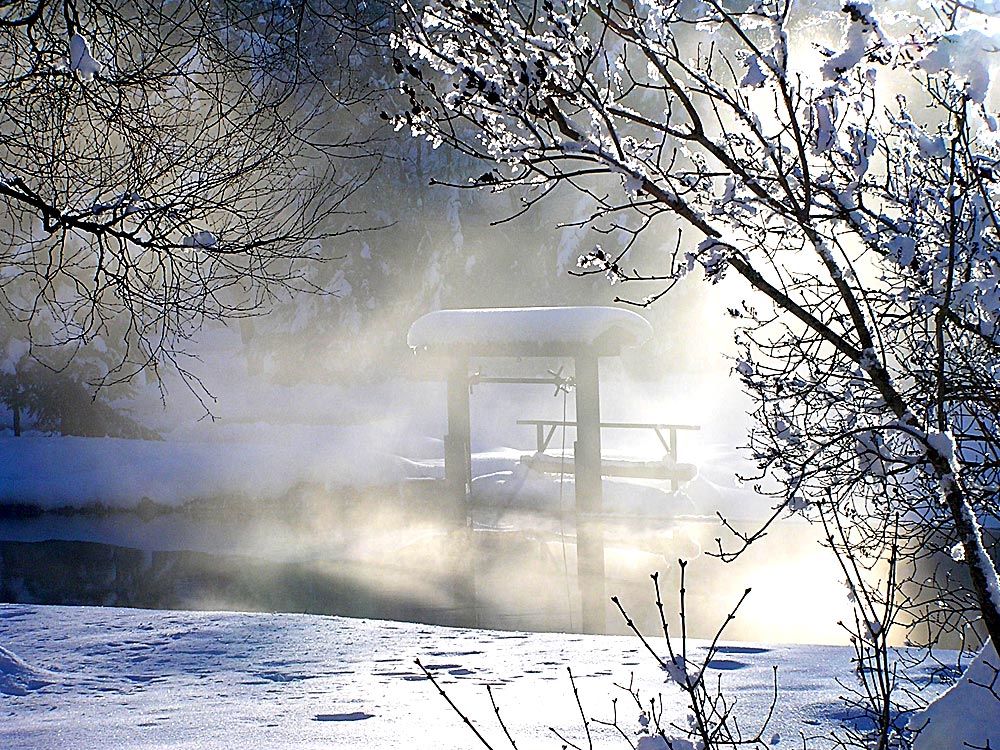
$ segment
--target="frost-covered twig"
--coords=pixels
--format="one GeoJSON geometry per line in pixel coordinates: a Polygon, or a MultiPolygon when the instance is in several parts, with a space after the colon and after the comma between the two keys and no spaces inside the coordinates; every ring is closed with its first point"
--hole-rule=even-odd
{"type": "MultiPolygon", "coordinates": [[[[667,657],[661,656],[637,627],[617,597],[611,598],[630,629],[668,675],[670,679],[687,696],[690,726],[671,725],[666,727],[662,726],[655,711],[644,712],[645,724],[652,736],[660,736],[666,748],[671,747],[669,733],[676,743],[694,741],[707,750],[743,746],[767,747],[763,737],[772,717],[778,700],[777,679],[777,667],[774,668],[774,691],[768,711],[757,732],[749,737],[743,737],[737,717],[732,713],[736,702],[728,698],[723,691],[720,681],[712,690],[707,686],[705,670],[719,651],[721,637],[750,592],[748,587],[718,629],[706,649],[699,664],[690,662],[688,647],[685,577],[687,562],[680,559],[679,612],[681,625],[680,650],[676,649],[671,638],[659,585],[659,573],[652,574],[656,603],[667,648],[667,657]],[[650,727],[650,714],[654,718],[650,727]]],[[[641,710],[643,705],[637,690],[631,684],[627,689],[641,710]]]]}
{"type": "Polygon", "coordinates": [[[492,745],[489,742],[481,733],[469,717],[462,711],[448,694],[437,681],[434,676],[423,664],[419,659],[415,659],[415,663],[425,676],[437,690],[456,714],[473,733],[483,746],[489,750],[494,750],[492,745]]]}

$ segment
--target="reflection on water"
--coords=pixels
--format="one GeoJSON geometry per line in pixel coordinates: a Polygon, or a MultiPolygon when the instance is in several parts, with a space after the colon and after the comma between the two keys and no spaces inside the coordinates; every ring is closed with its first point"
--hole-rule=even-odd
{"type": "MultiPolygon", "coordinates": [[[[448,529],[441,520],[439,499],[425,493],[377,495],[369,493],[335,499],[308,496],[271,508],[220,507],[209,511],[89,514],[50,514],[4,519],[0,525],[0,599],[11,601],[154,607],[301,611],[506,629],[578,631],[581,624],[573,517],[514,509],[499,517],[492,508],[473,512],[474,529],[448,529]]],[[[603,524],[607,594],[617,595],[638,625],[651,635],[662,632],[649,574],[659,571],[664,605],[672,627],[677,628],[678,558],[688,559],[686,628],[695,637],[710,637],[748,586],[755,589],[726,633],[727,639],[793,642],[844,642],[844,635],[835,623],[849,613],[846,591],[838,584],[833,562],[807,525],[790,522],[760,543],[736,564],[727,565],[709,555],[721,530],[717,519],[690,516],[671,520],[621,516],[607,518],[603,524]]],[[[608,603],[608,632],[627,633],[621,615],[608,603]]]]}

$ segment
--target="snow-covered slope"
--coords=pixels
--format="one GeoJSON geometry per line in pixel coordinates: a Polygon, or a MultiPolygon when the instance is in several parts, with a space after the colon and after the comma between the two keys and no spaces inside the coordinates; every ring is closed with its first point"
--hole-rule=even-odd
{"type": "Polygon", "coordinates": [[[41,689],[55,682],[58,678],[55,674],[43,669],[39,669],[27,664],[15,654],[0,646],[0,694],[11,695],[25,695],[30,691],[41,689]]]}
{"type": "MultiPolygon", "coordinates": [[[[645,696],[663,695],[669,716],[684,717],[682,697],[635,638],[465,630],[333,617],[0,605],[0,679],[19,687],[0,694],[0,747],[16,750],[102,750],[158,748],[316,748],[403,747],[413,750],[472,747],[476,740],[418,670],[414,660],[419,657],[456,702],[498,747],[504,746],[485,687],[491,684],[503,717],[520,746],[559,746],[549,726],[576,743],[586,741],[566,668],[572,669],[587,718],[612,720],[614,698],[618,698],[620,726],[631,735],[639,730],[639,713],[619,686],[634,678],[645,696]]],[[[734,698],[745,728],[755,732],[766,711],[772,691],[772,665],[778,665],[779,704],[765,738],[774,748],[801,748],[800,735],[826,737],[843,715],[835,676],[849,673],[851,652],[846,647],[724,645],[709,669],[734,698]]],[[[629,747],[610,727],[591,724],[596,747],[629,747]]]]}
{"type": "Polygon", "coordinates": [[[909,727],[918,731],[913,750],[936,750],[952,747],[984,748],[1000,746],[1000,662],[992,643],[987,643],[959,681],[924,711],[910,720],[909,727]]]}

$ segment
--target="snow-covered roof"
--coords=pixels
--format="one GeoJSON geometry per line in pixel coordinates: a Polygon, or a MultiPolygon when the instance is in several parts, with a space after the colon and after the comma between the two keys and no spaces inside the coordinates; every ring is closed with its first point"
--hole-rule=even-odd
{"type": "Polygon", "coordinates": [[[426,314],[411,325],[407,340],[410,348],[446,353],[459,353],[482,356],[568,356],[588,352],[606,356],[617,356],[622,348],[640,345],[652,336],[652,328],[644,318],[634,312],[618,308],[594,306],[472,309],[443,310],[426,314]]]}

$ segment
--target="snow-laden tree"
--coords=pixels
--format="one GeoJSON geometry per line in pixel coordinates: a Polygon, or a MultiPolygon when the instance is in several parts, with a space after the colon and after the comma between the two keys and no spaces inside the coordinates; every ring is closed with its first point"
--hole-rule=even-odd
{"type": "Polygon", "coordinates": [[[989,98],[995,45],[963,5],[943,2],[920,16],[901,3],[848,3],[841,6],[787,0],[543,0],[539,2],[435,0],[409,9],[397,39],[400,104],[392,116],[398,126],[489,163],[469,185],[495,190],[522,185],[529,205],[563,182],[592,197],[594,227],[608,237],[580,257],[581,271],[657,286],[634,304],[650,305],[682,277],[699,268],[710,282],[740,276],[749,292],[729,310],[740,324],[737,372],[757,404],[750,446],[761,470],[761,486],[779,499],[775,514],[800,511],[827,524],[829,543],[850,555],[845,570],[858,589],[860,637],[878,640],[896,623],[930,622],[926,585],[969,609],[996,643],[1000,637],[1000,588],[983,523],[998,518],[998,365],[1000,361],[1000,150],[989,98]],[[950,572],[927,583],[926,565],[938,565],[944,549],[968,569],[968,593],[950,572]],[[640,237],[663,246],[660,266],[635,270],[628,254],[640,237]]]}
{"type": "Polygon", "coordinates": [[[314,262],[339,256],[331,238],[367,225],[348,203],[375,165],[355,111],[378,89],[362,76],[371,69],[364,61],[385,41],[388,16],[380,3],[275,1],[17,0],[0,4],[0,297],[6,325],[28,341],[31,358],[57,370],[71,360],[75,349],[102,337],[117,356],[95,382],[112,383],[169,360],[184,370],[182,341],[206,321],[258,314],[277,294],[317,288],[314,262]]]}

